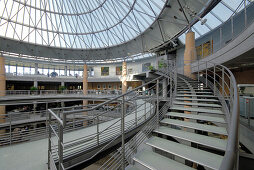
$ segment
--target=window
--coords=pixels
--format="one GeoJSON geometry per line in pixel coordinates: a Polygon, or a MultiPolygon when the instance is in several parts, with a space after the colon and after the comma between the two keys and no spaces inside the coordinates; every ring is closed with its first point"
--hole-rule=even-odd
{"type": "Polygon", "coordinates": [[[122,66],[117,66],[116,69],[116,75],[122,75],[122,66]]]}
{"type": "Polygon", "coordinates": [[[131,68],[132,69],[128,69],[128,74],[133,74],[133,69],[131,68]]]}
{"type": "Polygon", "coordinates": [[[144,63],[146,64],[142,64],[142,72],[150,71],[149,70],[150,65],[151,67],[151,63],[144,63]]]}
{"type": "Polygon", "coordinates": [[[97,85],[97,89],[100,89],[101,88],[99,84],[97,85]]]}
{"type": "Polygon", "coordinates": [[[108,86],[108,89],[112,89],[110,88],[112,87],[110,83],[108,86]]]}
{"type": "Polygon", "coordinates": [[[103,84],[103,89],[106,89],[106,84],[103,84]]]}
{"type": "Polygon", "coordinates": [[[114,89],[117,89],[117,85],[114,85],[114,89]]]}
{"type": "Polygon", "coordinates": [[[119,88],[120,89],[122,89],[122,85],[120,83],[119,88]]]}
{"type": "Polygon", "coordinates": [[[101,67],[101,76],[108,76],[109,74],[109,67],[101,67]]]}

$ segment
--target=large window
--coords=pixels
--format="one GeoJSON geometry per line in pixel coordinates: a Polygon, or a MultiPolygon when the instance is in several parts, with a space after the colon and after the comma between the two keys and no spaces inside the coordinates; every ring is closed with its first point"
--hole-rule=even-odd
{"type": "Polygon", "coordinates": [[[101,67],[101,76],[108,76],[109,74],[109,67],[101,67]]]}
{"type": "Polygon", "coordinates": [[[142,72],[150,71],[149,70],[149,66],[151,66],[151,63],[146,63],[142,64],[142,72]]]}
{"type": "Polygon", "coordinates": [[[116,66],[116,75],[122,75],[122,66],[116,66]]]}

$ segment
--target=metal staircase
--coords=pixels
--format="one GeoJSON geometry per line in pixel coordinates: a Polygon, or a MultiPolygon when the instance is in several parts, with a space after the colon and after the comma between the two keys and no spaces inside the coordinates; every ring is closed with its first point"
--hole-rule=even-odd
{"type": "Polygon", "coordinates": [[[192,69],[204,67],[201,69],[196,69],[196,81],[182,75],[178,74],[175,80],[170,73],[160,73],[159,75],[169,76],[174,83],[169,85],[175,90],[169,90],[171,95],[166,105],[170,107],[162,107],[156,114],[154,118],[136,135],[122,147],[118,149],[120,151],[116,154],[119,159],[111,158],[99,169],[130,169],[134,170],[141,169],[164,170],[166,169],[171,170],[200,169],[229,170],[238,169],[238,126],[239,122],[238,101],[236,82],[232,72],[224,66],[208,63],[202,63],[199,65],[194,65],[192,69]],[[131,147],[136,149],[130,151],[125,149],[131,147]],[[137,140],[140,144],[136,144],[137,140]]]}
{"type": "Polygon", "coordinates": [[[184,79],[178,81],[178,85],[177,98],[174,99],[173,104],[169,111],[160,122],[160,126],[153,131],[153,136],[147,141],[145,143],[152,148],[153,151],[144,150],[137,154],[133,159],[137,167],[143,166],[149,169],[164,169],[168,167],[167,169],[191,169],[197,165],[212,169],[219,169],[226,149],[227,137],[226,123],[224,119],[225,116],[221,109],[221,106],[218,100],[211,101],[207,100],[200,101],[194,100],[190,101],[185,99],[190,99],[194,98],[199,99],[211,99],[209,98],[217,99],[213,92],[206,89],[204,93],[199,87],[202,83],[194,81],[188,81],[184,79]],[[194,165],[190,166],[185,165],[185,160],[189,161],[194,165]],[[180,158],[183,163],[176,162],[176,157],[180,158]],[[157,156],[162,159],[155,159],[157,156]],[[166,157],[165,154],[171,155],[166,157]],[[166,165],[170,163],[170,167],[166,165]]]}

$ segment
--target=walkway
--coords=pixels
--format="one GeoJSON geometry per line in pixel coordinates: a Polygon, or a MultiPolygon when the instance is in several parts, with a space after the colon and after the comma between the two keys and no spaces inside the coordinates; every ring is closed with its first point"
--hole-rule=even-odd
{"type": "MultiPolygon", "coordinates": [[[[1,170],[17,170],[15,169],[24,170],[46,170],[47,168],[48,143],[48,139],[43,139],[39,140],[30,142],[17,144],[9,146],[2,147],[0,150],[0,156],[1,154],[0,160],[1,170]]],[[[75,131],[64,134],[64,143],[71,141],[78,138],[87,136],[96,133],[96,125],[90,127],[75,131]]],[[[119,121],[119,118],[103,123],[99,125],[101,132],[115,122],[119,121]]],[[[138,117],[144,116],[144,105],[142,105],[144,102],[143,100],[137,100],[137,104],[142,106],[138,109],[137,116],[138,117]]],[[[135,119],[135,112],[125,117],[125,122],[135,119]]],[[[150,104],[146,104],[146,111],[150,113],[150,109],[150,104]]],[[[120,129],[120,120],[116,125],[117,129],[120,129]]],[[[113,137],[111,132],[108,136],[108,138],[113,137]]],[[[149,114],[146,116],[148,117],[151,115],[149,114]]],[[[139,124],[144,120],[138,122],[139,124]]],[[[107,131],[104,132],[107,133],[107,131]]]]}

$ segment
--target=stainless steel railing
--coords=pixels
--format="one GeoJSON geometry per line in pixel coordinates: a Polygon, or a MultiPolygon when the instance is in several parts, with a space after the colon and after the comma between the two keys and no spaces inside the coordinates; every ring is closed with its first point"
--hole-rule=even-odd
{"type": "MultiPolygon", "coordinates": [[[[83,95],[83,90],[6,90],[4,91],[0,91],[0,94],[3,94],[7,96],[24,96],[41,95],[83,95]]],[[[88,90],[88,95],[120,95],[121,93],[121,91],[119,90],[88,90]]]]}
{"type": "MultiPolygon", "coordinates": [[[[58,109],[52,109],[48,111],[51,115],[49,118],[49,140],[48,157],[49,165],[57,165],[59,169],[71,168],[69,167],[65,167],[65,160],[70,160],[71,158],[81,154],[85,154],[96,148],[100,147],[101,148],[88,158],[71,166],[71,167],[83,162],[87,161],[93,158],[101,152],[113,144],[117,139],[122,138],[122,146],[126,145],[125,144],[125,135],[132,131],[134,129],[147,122],[153,117],[155,112],[159,113],[159,104],[160,96],[162,96],[163,88],[160,88],[160,84],[166,79],[167,82],[174,82],[169,80],[171,78],[164,73],[162,73],[163,75],[138,87],[133,90],[126,93],[118,96],[94,107],[81,109],[77,111],[62,111],[58,109]],[[88,134],[82,135],[81,137],[65,140],[65,135],[62,133],[68,123],[67,116],[76,114],[81,113],[87,114],[93,112],[104,105],[115,102],[116,103],[112,109],[121,110],[120,114],[121,118],[114,119],[104,124],[99,122],[100,116],[101,116],[107,113],[107,111],[105,112],[96,114],[97,121],[94,131],[88,134]],[[143,93],[143,95],[135,92],[141,89],[149,84],[151,86],[145,90],[149,93],[143,93]],[[125,109],[129,107],[128,102],[132,102],[136,103],[134,109],[125,109]],[[53,116],[57,120],[53,126],[51,119],[53,116]],[[58,131],[54,130],[57,129],[58,131]],[[54,162],[53,164],[52,159],[54,162]]],[[[159,121],[159,115],[157,114],[156,120],[159,121]]],[[[124,148],[121,153],[125,153],[124,148]]],[[[122,154],[123,157],[126,154],[122,154]]],[[[124,158],[121,160],[125,160],[124,158]]],[[[52,167],[48,167],[49,169],[52,167]]]]}
{"type": "MultiPolygon", "coordinates": [[[[188,67],[190,66],[192,71],[196,76],[196,80],[203,82],[204,86],[211,88],[216,96],[218,97],[222,105],[222,109],[226,116],[227,128],[228,135],[227,146],[223,161],[220,167],[221,170],[227,170],[238,169],[239,145],[239,131],[238,133],[239,121],[238,90],[236,81],[234,76],[232,72],[226,67],[222,65],[207,61],[202,61],[196,60],[198,61],[189,61],[184,65],[188,67]]],[[[183,73],[184,71],[178,68],[178,72],[183,73]]],[[[181,68],[184,69],[184,67],[181,68]]]]}

